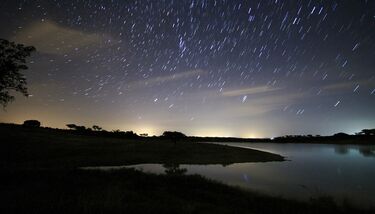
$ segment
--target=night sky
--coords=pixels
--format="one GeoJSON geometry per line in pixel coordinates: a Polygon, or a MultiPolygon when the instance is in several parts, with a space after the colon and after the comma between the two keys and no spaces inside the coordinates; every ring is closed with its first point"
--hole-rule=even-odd
{"type": "Polygon", "coordinates": [[[259,0],[255,1],[213,0],[127,0],[0,0],[0,38],[35,46],[37,50],[29,60],[30,69],[26,71],[30,97],[17,96],[16,101],[0,112],[0,121],[20,123],[27,119],[41,120],[42,125],[63,128],[68,123],[87,126],[98,125],[108,130],[118,129],[159,135],[165,130],[181,131],[188,135],[209,136],[270,137],[288,134],[332,134],[338,132],[355,133],[363,128],[375,128],[375,1],[369,0],[298,0],[259,0]]]}

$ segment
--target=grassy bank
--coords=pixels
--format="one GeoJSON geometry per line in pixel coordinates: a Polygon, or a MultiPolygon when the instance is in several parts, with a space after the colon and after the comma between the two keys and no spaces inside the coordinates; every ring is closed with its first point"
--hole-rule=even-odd
{"type": "Polygon", "coordinates": [[[107,172],[70,170],[28,170],[2,171],[0,174],[3,180],[0,186],[2,200],[0,213],[36,213],[40,214],[47,213],[271,213],[306,213],[372,213],[365,211],[359,210],[346,205],[338,206],[329,198],[316,199],[309,202],[301,202],[262,195],[257,193],[250,192],[211,181],[196,175],[184,176],[154,175],[128,169],[124,170],[107,172]]]}
{"type": "Polygon", "coordinates": [[[252,162],[281,161],[285,159],[282,156],[270,153],[254,150],[209,144],[185,142],[181,141],[175,144],[170,141],[163,139],[148,139],[144,138],[136,139],[123,139],[104,137],[78,135],[71,132],[64,132],[60,130],[37,128],[30,128],[14,125],[6,125],[2,124],[0,127],[0,144],[1,148],[0,155],[0,163],[3,168],[23,167],[24,168],[44,168],[48,167],[57,168],[68,168],[86,166],[119,165],[149,163],[200,164],[221,164],[225,165],[233,163],[252,162]]]}

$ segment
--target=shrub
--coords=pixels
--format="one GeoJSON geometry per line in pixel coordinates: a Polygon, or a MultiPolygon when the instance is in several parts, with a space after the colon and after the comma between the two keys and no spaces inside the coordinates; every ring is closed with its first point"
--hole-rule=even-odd
{"type": "Polygon", "coordinates": [[[30,127],[40,127],[41,125],[41,123],[37,120],[26,120],[25,122],[24,120],[23,126],[30,127]]]}

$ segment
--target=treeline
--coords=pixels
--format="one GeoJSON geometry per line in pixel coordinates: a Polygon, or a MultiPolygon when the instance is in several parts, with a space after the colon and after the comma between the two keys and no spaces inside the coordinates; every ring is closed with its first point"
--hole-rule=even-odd
{"type": "Polygon", "coordinates": [[[252,143],[259,142],[271,142],[271,139],[269,138],[245,138],[227,137],[198,137],[192,136],[187,138],[189,138],[189,141],[196,142],[254,142],[252,143]]]}
{"type": "MultiPolygon", "coordinates": [[[[289,135],[278,137],[272,139],[268,138],[246,138],[224,137],[203,137],[187,136],[181,132],[171,131],[165,131],[161,136],[150,136],[146,133],[138,134],[132,131],[126,131],[116,130],[108,131],[97,125],[93,125],[92,128],[74,124],[67,124],[67,129],[54,129],[57,130],[66,131],[77,134],[84,135],[110,137],[129,139],[158,139],[162,138],[171,140],[175,143],[179,141],[190,142],[261,142],[284,143],[322,143],[329,144],[327,143],[340,144],[375,144],[375,129],[365,129],[353,135],[351,135],[344,133],[338,133],[331,136],[309,135],[289,135]]],[[[27,120],[22,125],[26,127],[40,127],[41,123],[36,120],[27,120]]]]}
{"type": "MultiPolygon", "coordinates": [[[[110,137],[131,139],[144,138],[150,139],[161,138],[170,139],[175,143],[182,140],[186,142],[269,142],[272,140],[269,138],[246,138],[224,137],[203,137],[187,136],[183,133],[175,131],[165,131],[162,135],[158,136],[150,136],[146,133],[138,134],[132,131],[126,131],[116,130],[108,131],[97,125],[93,125],[92,127],[88,127],[80,125],[72,124],[66,124],[67,129],[53,129],[55,130],[67,131],[71,133],[82,135],[99,136],[110,137]]],[[[36,120],[26,120],[23,124],[24,127],[41,127],[41,123],[36,120]]],[[[47,129],[51,129],[53,128],[44,127],[47,129]]]]}
{"type": "Polygon", "coordinates": [[[132,131],[126,131],[116,130],[108,131],[97,125],[93,125],[92,127],[87,127],[79,125],[73,124],[67,124],[66,126],[68,127],[70,131],[80,134],[88,135],[101,136],[109,137],[124,138],[132,139],[141,137],[134,132],[132,131]]]}
{"type": "MultiPolygon", "coordinates": [[[[145,133],[139,135],[132,131],[123,131],[118,129],[116,130],[108,131],[97,125],[93,125],[92,127],[87,127],[82,125],[70,124],[66,124],[67,129],[62,129],[46,127],[41,127],[41,123],[36,120],[26,120],[22,125],[23,127],[32,128],[38,128],[66,132],[72,133],[80,135],[98,136],[107,137],[111,137],[129,139],[146,138],[150,139],[155,138],[165,138],[171,140],[175,142],[179,141],[184,138],[189,138],[184,134],[180,132],[172,131],[165,131],[162,135],[158,136],[149,136],[145,133]]],[[[13,124],[1,124],[4,125],[13,125],[18,126],[13,124]]]]}
{"type": "Polygon", "coordinates": [[[375,129],[363,129],[363,130],[353,135],[351,135],[344,133],[340,132],[335,134],[331,136],[309,135],[288,135],[272,139],[272,142],[279,143],[338,143],[336,142],[345,143],[362,143],[366,144],[371,143],[375,144],[375,129]]]}

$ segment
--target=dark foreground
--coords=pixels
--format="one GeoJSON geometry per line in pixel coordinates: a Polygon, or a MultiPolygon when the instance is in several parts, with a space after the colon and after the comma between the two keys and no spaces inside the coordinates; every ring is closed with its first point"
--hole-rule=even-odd
{"type": "Polygon", "coordinates": [[[348,205],[338,206],[329,198],[316,199],[309,202],[300,202],[282,199],[245,191],[205,179],[197,175],[192,176],[176,175],[154,175],[132,170],[125,170],[108,172],[73,170],[23,170],[2,172],[1,176],[3,180],[0,186],[2,199],[0,213],[97,213],[268,213],[272,214],[279,213],[371,213],[352,208],[348,205]]]}
{"type": "Polygon", "coordinates": [[[285,159],[278,155],[252,150],[215,145],[194,143],[180,142],[176,144],[163,140],[145,141],[76,135],[71,133],[39,128],[28,128],[12,125],[0,125],[0,158],[1,168],[0,175],[2,179],[0,186],[0,213],[181,213],[374,213],[358,208],[354,208],[347,203],[337,204],[330,198],[323,197],[306,202],[301,202],[268,196],[235,188],[195,175],[184,175],[177,170],[173,171],[168,175],[153,175],[129,169],[108,172],[84,170],[77,169],[84,166],[117,165],[142,163],[183,164],[206,164],[210,163],[227,164],[238,162],[281,161],[285,159]]]}

